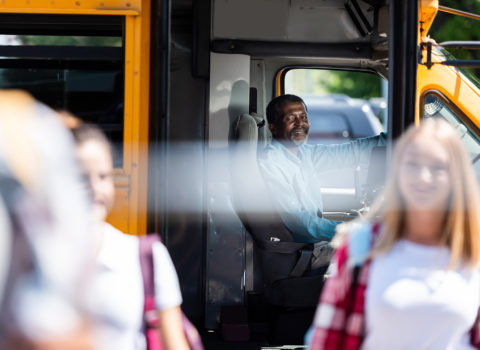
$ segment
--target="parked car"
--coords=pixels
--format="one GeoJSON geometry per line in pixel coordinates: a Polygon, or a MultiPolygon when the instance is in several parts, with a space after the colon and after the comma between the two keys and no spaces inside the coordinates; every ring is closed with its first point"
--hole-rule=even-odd
{"type": "Polygon", "coordinates": [[[333,99],[328,96],[319,98],[306,98],[305,103],[307,104],[310,126],[310,130],[308,143],[312,144],[323,143],[327,144],[348,142],[357,138],[376,135],[383,131],[383,127],[373,111],[369,102],[362,99],[353,99],[346,97],[342,100],[337,97],[333,99]]]}
{"type": "Polygon", "coordinates": [[[386,125],[385,120],[387,116],[387,102],[385,98],[383,97],[377,97],[373,98],[370,98],[368,101],[372,110],[382,124],[382,125],[386,125]]]}

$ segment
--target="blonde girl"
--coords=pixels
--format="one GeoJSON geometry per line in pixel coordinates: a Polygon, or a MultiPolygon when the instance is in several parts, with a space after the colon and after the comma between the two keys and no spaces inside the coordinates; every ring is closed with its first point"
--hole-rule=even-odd
{"type": "Polygon", "coordinates": [[[334,259],[336,268],[326,283],[314,321],[310,349],[362,349],[366,350],[385,349],[480,349],[477,318],[480,302],[480,273],[478,268],[480,259],[480,203],[477,184],[470,160],[455,130],[445,120],[430,119],[422,121],[419,127],[412,127],[401,137],[396,146],[390,178],[383,195],[366,218],[344,228],[347,232],[334,259]]]}

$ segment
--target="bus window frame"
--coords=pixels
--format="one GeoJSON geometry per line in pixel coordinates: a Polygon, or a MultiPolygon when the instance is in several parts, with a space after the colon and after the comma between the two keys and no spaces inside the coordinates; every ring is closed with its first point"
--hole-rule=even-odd
{"type": "Polygon", "coordinates": [[[67,1],[35,0],[34,5],[27,1],[21,3],[18,1],[11,1],[2,3],[1,13],[32,14],[30,13],[47,14],[61,14],[67,15],[71,14],[78,15],[113,15],[136,16],[141,15],[142,11],[143,0],[130,0],[125,2],[125,5],[120,5],[118,0],[93,0],[73,1],[67,1]]]}
{"type": "MultiPolygon", "coordinates": [[[[50,36],[66,37],[73,36],[98,37],[116,37],[121,38],[121,46],[47,45],[0,45],[1,56],[9,58],[0,60],[0,68],[19,69],[33,69],[86,70],[106,69],[107,70],[117,69],[125,77],[125,34],[126,17],[114,15],[107,16],[101,15],[67,15],[68,19],[58,14],[20,14],[0,13],[0,35],[25,35],[37,37],[50,36]]],[[[124,112],[120,121],[122,138],[121,156],[121,163],[115,166],[115,172],[121,174],[125,166],[125,159],[123,155],[125,150],[125,115],[124,112]]],[[[123,90],[122,99],[122,104],[125,104],[125,93],[123,90]]]]}
{"type": "MultiPolygon", "coordinates": [[[[480,150],[480,129],[464,114],[460,108],[453,103],[453,102],[440,92],[434,89],[429,89],[422,94],[419,103],[421,118],[431,118],[429,117],[425,117],[424,112],[424,100],[427,95],[432,95],[439,99],[452,113],[454,118],[456,119],[459,125],[463,125],[467,131],[466,133],[471,140],[476,143],[476,144],[480,150]]],[[[475,175],[479,178],[480,174],[477,170],[476,165],[480,159],[480,153],[477,153],[474,157],[470,159],[471,163],[474,168],[475,175]]],[[[468,145],[464,141],[462,136],[462,143],[470,156],[470,149],[468,145]]],[[[452,125],[449,120],[445,120],[451,125],[452,125]]]]}
{"type": "Polygon", "coordinates": [[[116,0],[90,0],[62,2],[55,2],[48,0],[36,0],[22,3],[11,1],[5,2],[0,9],[0,14],[32,15],[36,14],[69,15],[124,16],[123,48],[124,56],[124,129],[123,166],[114,170],[117,197],[127,198],[126,207],[120,206],[115,218],[111,217],[107,218],[123,231],[134,235],[145,234],[147,230],[147,191],[149,123],[150,105],[150,59],[151,47],[150,42],[151,4],[150,0],[131,0],[123,2],[116,0]]]}
{"type": "Polygon", "coordinates": [[[433,95],[438,98],[449,108],[450,108],[457,118],[476,135],[480,139],[480,130],[463,112],[457,105],[441,92],[435,89],[429,89],[422,92],[419,103],[420,109],[419,107],[421,119],[425,118],[424,111],[424,100],[427,95],[433,95]]]}
{"type": "Polygon", "coordinates": [[[294,65],[290,66],[286,66],[279,69],[277,71],[275,74],[274,85],[274,89],[273,89],[275,96],[272,97],[279,96],[285,94],[285,78],[287,73],[292,70],[297,69],[327,70],[344,71],[355,72],[375,75],[383,79],[386,79],[376,71],[372,69],[368,68],[357,68],[345,67],[322,65],[323,66],[301,65],[294,65]]]}

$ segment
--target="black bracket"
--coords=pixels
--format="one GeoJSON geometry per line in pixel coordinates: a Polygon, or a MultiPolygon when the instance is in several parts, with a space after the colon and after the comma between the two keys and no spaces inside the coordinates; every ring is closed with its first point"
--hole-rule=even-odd
{"type": "Polygon", "coordinates": [[[434,42],[422,42],[420,45],[419,59],[418,60],[419,64],[425,65],[429,69],[435,64],[440,64],[449,66],[462,67],[480,68],[480,60],[466,60],[448,59],[443,61],[437,62],[432,62],[432,46],[436,45],[446,49],[448,48],[455,49],[476,50],[480,50],[480,42],[462,41],[453,41],[437,44],[432,43],[434,42]],[[422,53],[426,49],[427,53],[427,57],[424,63],[422,53]]]}
{"type": "Polygon", "coordinates": [[[428,68],[426,69],[431,69],[431,68],[433,64],[431,57],[433,56],[431,55],[432,49],[432,42],[422,42],[420,45],[419,60],[419,64],[425,65],[428,68]],[[426,49],[427,53],[427,57],[426,62],[423,62],[423,56],[422,54],[424,49],[426,49]]]}

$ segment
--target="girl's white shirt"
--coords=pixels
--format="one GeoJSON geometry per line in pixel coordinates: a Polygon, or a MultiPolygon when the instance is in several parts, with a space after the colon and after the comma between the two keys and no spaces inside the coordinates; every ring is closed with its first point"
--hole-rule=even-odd
{"type": "Polygon", "coordinates": [[[450,260],[450,250],[445,247],[435,247],[418,244],[405,240],[401,240],[395,244],[389,253],[376,258],[372,261],[366,293],[366,335],[362,350],[387,349],[432,349],[459,350],[474,349],[469,343],[469,332],[475,321],[480,303],[480,273],[479,269],[458,268],[447,270],[450,260]]]}
{"type": "MultiPolygon", "coordinates": [[[[143,329],[143,315],[144,297],[143,286],[139,256],[139,241],[137,237],[124,234],[105,222],[104,238],[98,255],[96,269],[94,273],[89,305],[98,323],[95,334],[97,342],[97,348],[103,350],[141,350],[146,349],[145,335],[143,329]]],[[[158,242],[153,247],[155,295],[156,306],[159,311],[180,305],[182,301],[177,275],[173,264],[166,248],[162,243],[158,242]]]]}

